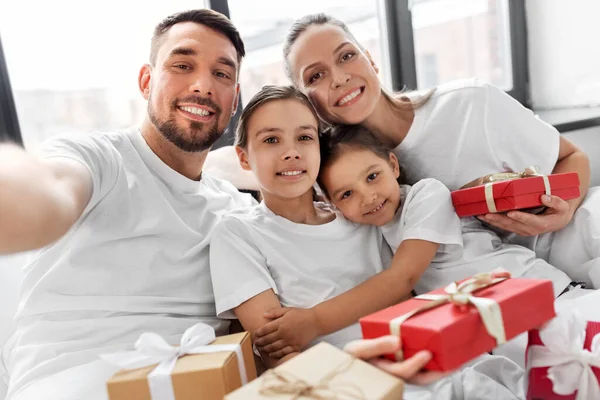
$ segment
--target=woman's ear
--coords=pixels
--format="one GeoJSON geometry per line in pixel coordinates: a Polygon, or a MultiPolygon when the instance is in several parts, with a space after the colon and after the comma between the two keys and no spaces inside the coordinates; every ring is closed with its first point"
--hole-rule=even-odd
{"type": "Polygon", "coordinates": [[[365,53],[370,63],[374,69],[377,74],[379,73],[379,69],[377,65],[375,63],[373,59],[368,50],[365,50],[365,53]]]}
{"type": "Polygon", "coordinates": [[[397,158],[394,153],[390,152],[389,155],[389,162],[392,169],[397,180],[400,176],[400,171],[399,162],[397,158]]]}
{"type": "Polygon", "coordinates": [[[239,146],[235,146],[235,150],[237,154],[238,158],[241,168],[247,171],[251,171],[251,167],[248,160],[247,156],[246,151],[239,146]]]}

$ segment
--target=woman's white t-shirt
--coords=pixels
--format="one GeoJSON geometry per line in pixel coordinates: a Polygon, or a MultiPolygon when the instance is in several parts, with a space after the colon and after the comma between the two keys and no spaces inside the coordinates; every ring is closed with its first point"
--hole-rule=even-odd
{"type": "MultiPolygon", "coordinates": [[[[223,218],[213,233],[210,255],[210,265],[218,317],[235,318],[233,311],[239,305],[264,291],[272,289],[283,306],[308,308],[348,291],[386,268],[391,260],[391,252],[379,229],[373,226],[355,224],[338,215],[333,221],[322,225],[298,224],[276,215],[262,203],[255,207],[233,212],[223,218]]],[[[358,323],[340,331],[318,339],[340,347],[349,341],[362,338],[358,323]]],[[[318,207],[327,208],[324,203],[315,203],[318,207]]]]}

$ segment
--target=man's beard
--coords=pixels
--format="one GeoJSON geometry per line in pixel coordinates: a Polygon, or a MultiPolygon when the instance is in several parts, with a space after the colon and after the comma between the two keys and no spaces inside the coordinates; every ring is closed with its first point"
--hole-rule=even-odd
{"type": "Polygon", "coordinates": [[[201,152],[210,148],[222,135],[225,131],[219,129],[218,124],[221,113],[221,108],[209,99],[194,96],[181,100],[174,100],[171,105],[171,109],[177,111],[177,103],[191,103],[208,106],[215,110],[214,121],[209,127],[204,123],[196,121],[191,121],[188,129],[179,127],[173,117],[167,120],[160,120],[152,106],[152,99],[148,100],[147,110],[151,122],[164,137],[178,148],[186,152],[201,152]],[[208,127],[208,131],[203,134],[203,129],[208,127]]]}

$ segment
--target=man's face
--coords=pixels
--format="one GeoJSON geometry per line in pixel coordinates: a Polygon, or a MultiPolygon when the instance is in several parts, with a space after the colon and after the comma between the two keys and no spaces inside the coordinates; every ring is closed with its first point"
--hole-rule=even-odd
{"type": "Polygon", "coordinates": [[[148,115],[151,122],[164,137],[180,149],[189,152],[199,152],[209,149],[223,133],[236,109],[239,90],[237,78],[238,63],[236,49],[226,36],[203,25],[191,22],[186,22],[173,25],[162,39],[163,43],[158,49],[155,66],[145,66],[140,77],[140,86],[145,97],[148,101],[148,115]]]}

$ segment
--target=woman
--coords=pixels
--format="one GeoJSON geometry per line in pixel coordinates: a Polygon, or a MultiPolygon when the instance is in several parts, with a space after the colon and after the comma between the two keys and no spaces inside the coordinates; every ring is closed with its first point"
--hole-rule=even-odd
{"type": "MultiPolygon", "coordinates": [[[[331,124],[360,124],[368,128],[385,144],[392,149],[402,164],[409,184],[425,178],[436,178],[453,190],[478,177],[507,170],[520,171],[531,165],[537,165],[544,174],[578,171],[581,184],[581,198],[565,201],[555,196],[541,196],[547,211],[538,215],[517,211],[506,214],[490,214],[479,217],[487,224],[498,229],[512,241],[535,250],[538,256],[547,260],[553,233],[567,226],[584,198],[589,185],[590,170],[588,157],[555,130],[498,88],[474,79],[457,81],[442,85],[421,96],[408,96],[388,93],[381,86],[377,76],[378,70],[368,52],[361,47],[343,22],[323,14],[305,16],[292,25],[284,46],[285,68],[292,82],[310,98],[323,122],[331,124]]],[[[550,272],[568,288],[570,279],[560,270],[550,272]]],[[[480,224],[473,229],[490,230],[480,224]]],[[[567,248],[558,253],[564,255],[567,248]]]]}

